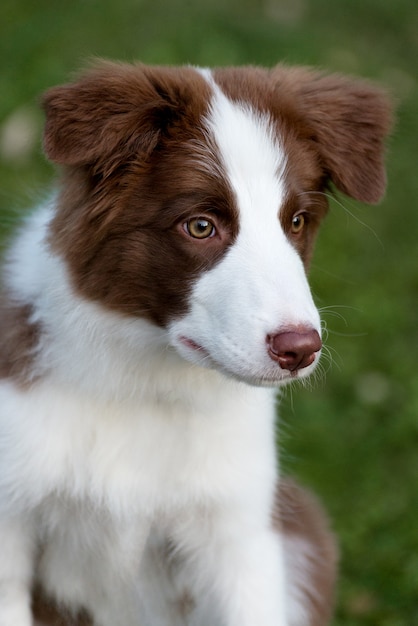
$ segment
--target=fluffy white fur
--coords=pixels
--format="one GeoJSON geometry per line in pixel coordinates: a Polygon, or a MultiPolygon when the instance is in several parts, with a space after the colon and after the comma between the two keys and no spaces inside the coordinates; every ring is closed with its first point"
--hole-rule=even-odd
{"type": "Polygon", "coordinates": [[[277,471],[274,441],[274,390],[246,383],[279,383],[291,374],[278,369],[266,352],[266,335],[290,326],[307,325],[320,331],[318,314],[312,301],[300,258],[283,234],[277,214],[287,192],[282,177],[286,156],[269,129],[269,120],[231,102],[216,89],[207,126],[220,148],[226,175],[235,192],[240,213],[240,230],[237,240],[219,264],[199,278],[193,288],[188,312],[164,331],[143,320],[125,318],[80,298],[72,289],[64,262],[50,252],[44,240],[54,203],[32,216],[9,254],[8,284],[19,301],[34,305],[34,320],[42,322],[48,337],[39,348],[37,369],[42,378],[25,390],[2,380],[0,387],[0,626],[30,626],[29,591],[35,573],[52,594],[75,608],[82,605],[91,610],[98,626],[218,626],[305,626],[303,606],[295,614],[286,606],[285,573],[280,537],[270,529],[270,514],[277,471]],[[176,606],[186,587],[201,601],[186,620],[176,606]],[[178,551],[173,556],[174,575],[162,570],[159,563],[168,538],[178,551]],[[38,573],[33,570],[39,544],[45,545],[38,573]]]}

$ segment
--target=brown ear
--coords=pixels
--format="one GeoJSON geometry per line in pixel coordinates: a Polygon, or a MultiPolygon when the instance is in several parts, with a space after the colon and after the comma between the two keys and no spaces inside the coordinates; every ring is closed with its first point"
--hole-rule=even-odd
{"type": "Polygon", "coordinates": [[[287,70],[279,66],[273,70],[275,86],[296,96],[298,107],[306,127],[305,131],[316,145],[325,171],[337,188],[349,196],[367,203],[377,203],[384,194],[386,186],[386,175],[384,163],[384,141],[392,125],[392,107],[387,94],[382,90],[364,81],[347,79],[337,75],[325,75],[318,72],[303,68],[287,70]]]}
{"type": "Polygon", "coordinates": [[[193,71],[186,69],[178,70],[104,62],[100,62],[74,83],[53,88],[44,94],[43,103],[46,114],[44,137],[44,149],[49,159],[62,165],[94,165],[95,169],[105,168],[107,172],[129,153],[144,151],[148,153],[155,147],[161,134],[181,113],[190,95],[182,92],[178,74],[193,71]]]}

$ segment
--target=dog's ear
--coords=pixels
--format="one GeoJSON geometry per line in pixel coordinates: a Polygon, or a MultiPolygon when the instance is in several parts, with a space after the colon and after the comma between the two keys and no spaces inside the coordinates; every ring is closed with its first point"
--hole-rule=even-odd
{"type": "MultiPolygon", "coordinates": [[[[44,137],[44,150],[50,160],[62,165],[81,166],[86,165],[94,167],[95,171],[111,171],[116,164],[130,154],[144,153],[144,157],[155,148],[162,133],[182,115],[185,108],[189,106],[193,91],[186,85],[194,82],[180,80],[178,75],[193,71],[186,69],[151,68],[143,65],[119,64],[101,61],[75,82],[50,89],[43,97],[43,104],[46,114],[44,137]]],[[[193,73],[194,81],[200,78],[193,73]]]]}
{"type": "Polygon", "coordinates": [[[287,70],[279,66],[272,71],[276,88],[284,89],[296,99],[298,109],[301,115],[305,132],[315,144],[323,167],[327,175],[337,188],[349,196],[367,203],[376,203],[382,198],[386,187],[385,157],[384,141],[392,126],[392,107],[388,95],[381,89],[364,81],[344,78],[338,75],[329,75],[303,68],[296,68],[287,70]]]}

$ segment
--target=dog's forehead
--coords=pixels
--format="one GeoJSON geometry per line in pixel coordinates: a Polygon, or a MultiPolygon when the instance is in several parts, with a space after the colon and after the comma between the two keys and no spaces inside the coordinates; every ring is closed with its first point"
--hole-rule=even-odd
{"type": "Polygon", "coordinates": [[[247,98],[233,100],[226,95],[209,70],[202,70],[202,74],[211,85],[212,93],[209,107],[204,123],[213,138],[218,150],[218,157],[222,164],[222,168],[235,195],[238,207],[241,213],[247,209],[259,216],[261,211],[265,211],[277,218],[280,207],[285,195],[285,186],[284,177],[287,159],[279,134],[269,112],[260,110],[247,98]]]}

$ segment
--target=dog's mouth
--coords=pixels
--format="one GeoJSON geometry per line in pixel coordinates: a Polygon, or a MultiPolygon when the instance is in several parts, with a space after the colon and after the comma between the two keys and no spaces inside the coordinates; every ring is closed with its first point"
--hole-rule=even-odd
{"type": "Polygon", "coordinates": [[[257,368],[254,363],[246,360],[238,365],[228,361],[222,362],[214,357],[209,350],[191,338],[182,335],[178,339],[178,343],[182,356],[194,363],[203,367],[214,369],[223,373],[229,377],[254,386],[268,386],[272,387],[284,384],[304,378],[310,375],[317,364],[319,360],[320,350],[316,352],[313,360],[308,366],[292,370],[284,369],[277,363],[264,363],[257,368]]]}
{"type": "Polygon", "coordinates": [[[196,352],[197,354],[203,358],[210,358],[210,353],[202,346],[198,344],[198,343],[191,339],[183,336],[182,335],[179,339],[180,343],[184,346],[192,351],[196,352]]]}

